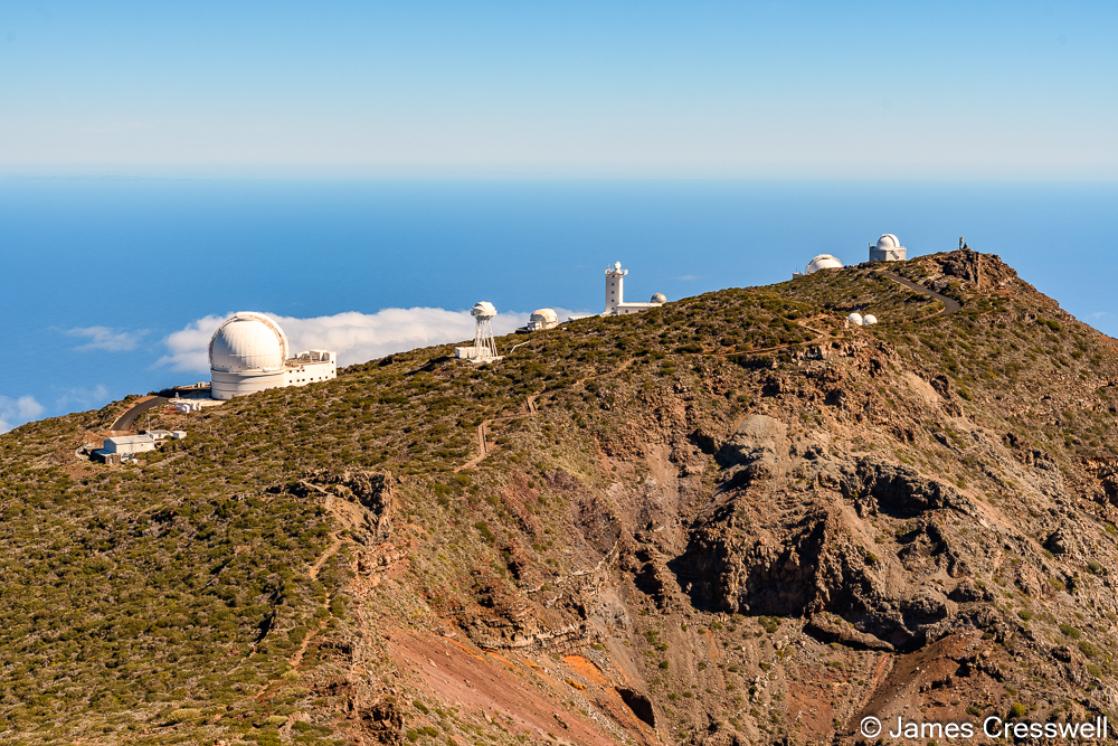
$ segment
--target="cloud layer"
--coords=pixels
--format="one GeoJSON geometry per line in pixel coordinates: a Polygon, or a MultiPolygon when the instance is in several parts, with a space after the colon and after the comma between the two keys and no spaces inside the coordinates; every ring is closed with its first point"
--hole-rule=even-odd
{"type": "Polygon", "coordinates": [[[32,396],[11,397],[0,395],[0,434],[7,432],[17,426],[40,416],[44,410],[43,406],[32,396]]]}
{"type": "Polygon", "coordinates": [[[87,351],[96,350],[114,352],[122,352],[134,350],[137,346],[141,338],[147,334],[147,330],[138,330],[134,331],[114,329],[106,326],[74,327],[66,331],[66,335],[88,340],[84,343],[75,348],[80,351],[87,351]]]}
{"type": "MultiPolygon", "coordinates": [[[[348,365],[419,347],[473,339],[475,323],[468,310],[460,311],[428,307],[388,308],[369,314],[354,311],[303,319],[267,313],[281,325],[288,337],[293,352],[308,349],[327,349],[337,351],[340,365],[348,365]]],[[[158,363],[179,371],[201,373],[209,371],[208,348],[210,338],[226,316],[210,315],[195,321],[165,338],[167,353],[158,363]]],[[[495,334],[505,334],[526,323],[528,314],[524,312],[501,312],[493,322],[495,334]]],[[[560,318],[564,319],[572,312],[557,308],[560,318]]]]}

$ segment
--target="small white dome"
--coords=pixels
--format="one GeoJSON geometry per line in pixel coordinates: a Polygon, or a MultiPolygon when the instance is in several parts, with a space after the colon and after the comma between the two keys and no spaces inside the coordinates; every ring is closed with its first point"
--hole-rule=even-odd
{"type": "Polygon", "coordinates": [[[821,254],[812,258],[805,268],[805,274],[812,274],[817,271],[824,269],[841,269],[844,265],[839,259],[832,255],[828,254],[821,254]]]}
{"type": "Polygon", "coordinates": [[[211,338],[209,350],[211,370],[225,372],[270,371],[282,370],[289,351],[287,339],[283,331],[275,321],[263,314],[252,312],[237,312],[224,321],[211,338]]]}
{"type": "Polygon", "coordinates": [[[652,294],[650,298],[650,302],[655,303],[667,303],[667,298],[663,293],[657,292],[652,294]]]}
{"type": "Polygon", "coordinates": [[[862,316],[863,320],[863,325],[872,325],[878,323],[878,320],[875,315],[871,314],[866,314],[862,316]]]}
{"type": "Polygon", "coordinates": [[[541,324],[553,324],[558,323],[558,317],[556,311],[551,308],[541,308],[532,312],[529,320],[534,323],[541,324]]]}
{"type": "Polygon", "coordinates": [[[888,233],[880,236],[877,242],[877,248],[885,250],[886,249],[894,249],[902,247],[899,240],[895,234],[888,233]]]}
{"type": "Polygon", "coordinates": [[[859,312],[854,312],[849,314],[847,318],[847,323],[851,325],[857,326],[861,326],[865,323],[865,319],[859,312]]]}
{"type": "Polygon", "coordinates": [[[472,315],[477,318],[488,319],[494,318],[497,314],[494,304],[488,301],[478,301],[471,310],[472,315]]]}

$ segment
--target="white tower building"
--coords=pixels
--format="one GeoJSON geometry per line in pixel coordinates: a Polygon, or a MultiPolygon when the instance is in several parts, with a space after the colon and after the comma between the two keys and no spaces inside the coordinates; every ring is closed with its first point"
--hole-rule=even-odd
{"type": "Polygon", "coordinates": [[[658,307],[668,301],[662,293],[654,293],[651,297],[649,302],[625,302],[624,297],[624,277],[628,274],[628,270],[622,268],[622,264],[618,261],[605,270],[605,308],[602,315],[607,316],[624,315],[658,307]]]}
{"type": "Polygon", "coordinates": [[[336,378],[336,353],[324,350],[309,350],[290,357],[287,337],[277,322],[264,314],[242,311],[234,314],[224,321],[212,336],[209,347],[212,398],[223,400],[272,388],[302,385],[336,378]]]}
{"type": "Polygon", "coordinates": [[[605,270],[605,310],[603,315],[617,315],[617,307],[623,303],[624,285],[624,279],[629,270],[623,269],[619,260],[605,270]]]}
{"type": "Polygon", "coordinates": [[[475,319],[475,334],[473,346],[469,347],[459,347],[455,349],[455,356],[459,359],[468,360],[476,364],[482,364],[502,359],[498,354],[492,327],[492,320],[497,314],[494,304],[488,301],[478,301],[471,310],[471,314],[475,319]]]}
{"type": "Polygon", "coordinates": [[[900,242],[898,238],[895,234],[888,233],[880,236],[876,244],[870,244],[869,249],[869,261],[874,262],[906,261],[907,256],[907,249],[900,242]]]}

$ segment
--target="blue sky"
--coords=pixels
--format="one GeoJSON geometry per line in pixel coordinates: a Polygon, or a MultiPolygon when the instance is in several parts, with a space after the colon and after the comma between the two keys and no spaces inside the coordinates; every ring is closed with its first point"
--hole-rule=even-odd
{"type": "Polygon", "coordinates": [[[108,2],[4,3],[0,10],[0,172],[390,176],[617,176],[872,179],[1114,179],[1118,174],[1118,2],[851,3],[630,2],[506,3],[468,2],[245,2],[108,2]]]}
{"type": "Polygon", "coordinates": [[[347,363],[460,335],[466,309],[482,296],[496,301],[508,325],[538,305],[593,311],[601,305],[601,268],[619,258],[633,268],[634,293],[662,290],[674,298],[721,288],[779,281],[821,251],[859,262],[878,233],[899,232],[914,254],[953,248],[962,233],[979,249],[999,252],[1042,290],[1106,333],[1118,333],[1113,237],[1118,231],[1118,2],[563,2],[50,2],[0,3],[0,334],[11,356],[28,364],[0,371],[0,433],[30,419],[94,407],[125,395],[204,378],[208,329],[231,310],[261,310],[282,316],[300,345],[335,345],[347,363]]]}

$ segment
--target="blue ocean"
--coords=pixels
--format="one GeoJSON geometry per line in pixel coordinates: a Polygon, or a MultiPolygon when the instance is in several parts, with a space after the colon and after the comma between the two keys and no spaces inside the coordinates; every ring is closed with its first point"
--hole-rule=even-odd
{"type": "Polygon", "coordinates": [[[884,232],[897,233],[913,255],[955,248],[962,234],[973,248],[1000,254],[1030,281],[1080,318],[1110,334],[1118,333],[1113,237],[1118,229],[1118,186],[1109,184],[1013,184],[650,182],[402,182],[10,177],[0,180],[0,296],[6,364],[0,367],[0,420],[8,423],[98,406],[107,401],[205,377],[167,363],[168,336],[204,318],[246,308],[302,318],[412,306],[461,310],[486,297],[503,310],[524,312],[540,306],[589,311],[601,310],[603,267],[619,259],[630,269],[626,295],[639,301],[658,290],[675,299],[729,286],[748,286],[785,280],[816,253],[833,253],[848,263],[865,261],[867,245],[884,232]]]}

